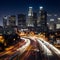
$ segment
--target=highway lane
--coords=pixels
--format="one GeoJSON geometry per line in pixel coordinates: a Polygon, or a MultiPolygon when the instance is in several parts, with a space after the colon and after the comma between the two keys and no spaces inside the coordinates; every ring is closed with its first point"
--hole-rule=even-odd
{"type": "Polygon", "coordinates": [[[36,39],[36,37],[28,37],[27,40],[28,38],[31,42],[31,43],[28,49],[20,56],[20,60],[53,60],[54,59],[53,54],[50,49],[48,49],[46,45],[41,41],[36,39]]]}
{"type": "Polygon", "coordinates": [[[52,52],[46,47],[42,41],[38,40],[37,40],[39,44],[39,46],[43,52],[44,55],[51,55],[52,57],[52,52]]]}
{"type": "Polygon", "coordinates": [[[9,60],[15,59],[20,60],[20,55],[22,55],[26,50],[29,46],[30,44],[30,40],[28,39],[22,38],[20,38],[26,42],[26,44],[18,48],[15,54],[11,56],[9,60]],[[17,58],[14,57],[18,56],[17,57],[17,58]],[[17,54],[17,55],[16,56],[16,54],[17,54]]]}
{"type": "Polygon", "coordinates": [[[31,43],[27,50],[24,52],[25,53],[20,56],[20,60],[40,60],[41,59],[42,60],[42,57],[38,48],[37,43],[35,40],[29,37],[30,38],[26,38],[28,39],[32,42],[31,43]]]}
{"type": "MultiPolygon", "coordinates": [[[[52,59],[57,60],[57,56],[58,58],[59,56],[59,54],[57,52],[58,56],[55,55],[57,54],[53,52],[55,51],[59,52],[59,50],[55,50],[56,48],[51,46],[52,45],[44,40],[42,39],[44,38],[40,38],[36,37],[38,38],[34,37],[26,37],[22,38],[24,37],[20,38],[25,41],[25,42],[26,43],[21,46],[16,46],[13,48],[13,52],[12,50],[9,50],[11,51],[6,54],[5,53],[5,58],[4,56],[5,60],[10,60],[14,57],[17,56],[17,59],[20,60],[54,60],[52,59]],[[17,47],[19,48],[16,48],[17,47]],[[6,58],[7,57],[9,58],[6,58]],[[54,50],[53,50],[53,49],[54,49],[54,50]]],[[[59,60],[60,60],[59,57],[58,59],[59,60]]],[[[18,43],[18,45],[19,45],[19,44],[18,43]]]]}
{"type": "MultiPolygon", "coordinates": [[[[43,38],[41,39],[41,38],[36,38],[36,37],[27,37],[27,38],[21,38],[26,41],[25,42],[28,42],[27,45],[25,45],[25,47],[22,47],[22,49],[20,48],[16,50],[19,50],[20,54],[19,60],[53,60],[54,59],[54,60],[60,60],[59,58],[56,57],[59,57],[59,49],[57,54],[58,54],[58,56],[56,56],[56,53],[53,52],[56,50],[54,48],[52,48],[52,46],[50,46],[51,44],[49,44],[48,42],[45,41],[45,40],[43,40],[43,38]]],[[[53,46],[54,47],[54,46],[53,46]]]]}
{"type": "Polygon", "coordinates": [[[37,39],[38,42],[41,53],[44,59],[42,60],[46,59],[44,60],[52,60],[55,59],[51,57],[53,57],[52,51],[51,53],[51,50],[50,50],[46,47],[42,41],[38,40],[37,39]]]}
{"type": "MultiPolygon", "coordinates": [[[[28,53],[27,53],[27,51],[22,56],[24,55],[25,56],[25,58],[23,57],[24,59],[21,60],[24,60],[25,59],[25,60],[29,60],[30,59],[30,60],[60,60],[59,56],[56,55],[56,53],[54,53],[54,50],[53,51],[51,50],[52,47],[49,47],[49,45],[47,45],[46,43],[44,43],[45,40],[42,41],[43,38],[41,39],[40,38],[36,38],[36,37],[28,37],[30,40],[31,41],[31,45],[36,48],[35,49],[37,49],[35,52],[33,48],[30,48],[28,53]],[[26,55],[26,53],[28,54],[26,55]],[[39,50],[37,51],[37,50],[39,50]],[[32,57],[32,56],[34,56],[32,57]],[[28,56],[29,55],[29,56],[28,56]],[[27,58],[26,58],[27,57],[27,58]]],[[[53,46],[55,48],[55,47],[53,46]]],[[[48,42],[47,42],[48,43],[48,42]]],[[[58,49],[57,49],[58,50],[58,49]]]]}
{"type": "Polygon", "coordinates": [[[1,53],[0,54],[0,60],[10,60],[8,59],[12,60],[10,59],[15,56],[17,53],[17,55],[21,55],[26,49],[29,45],[30,44],[30,40],[27,40],[23,38],[21,38],[24,42],[17,43],[16,46],[15,44],[13,48],[8,50],[1,53]]]}
{"type": "Polygon", "coordinates": [[[18,49],[16,50],[19,51],[20,51],[20,55],[25,52],[25,50],[29,47],[30,43],[30,40],[25,38],[20,38],[23,40],[25,40],[26,44],[18,49]]]}
{"type": "MultiPolygon", "coordinates": [[[[40,38],[36,39],[42,42],[43,42],[43,43],[52,53],[54,55],[50,57],[55,58],[55,60],[60,60],[60,50],[59,50],[49,43],[44,40],[45,39],[40,38]]],[[[52,58],[52,60],[53,60],[53,59],[52,58]]]]}
{"type": "Polygon", "coordinates": [[[59,57],[60,55],[60,50],[59,50],[51,44],[42,39],[40,40],[43,41],[46,46],[50,46],[48,47],[52,49],[50,50],[53,50],[59,57]]]}
{"type": "Polygon", "coordinates": [[[28,37],[29,40],[30,38],[31,43],[29,47],[25,52],[25,54],[24,52],[20,58],[22,60],[52,60],[54,59],[50,57],[53,56],[52,52],[43,44],[45,43],[43,43],[39,40],[38,40],[34,37],[28,37]],[[43,52],[42,53],[42,51],[43,51],[43,52]]]}

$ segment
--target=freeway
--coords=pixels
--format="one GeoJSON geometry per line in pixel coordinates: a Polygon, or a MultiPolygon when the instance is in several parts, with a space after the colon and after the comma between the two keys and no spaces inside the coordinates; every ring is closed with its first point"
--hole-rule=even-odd
{"type": "Polygon", "coordinates": [[[60,50],[59,50],[56,48],[51,44],[47,42],[42,39],[39,39],[44,42],[44,44],[52,50],[59,56],[60,56],[60,50]]]}
{"type": "Polygon", "coordinates": [[[21,37],[22,41],[14,45],[13,48],[9,49],[11,48],[6,49],[6,51],[0,53],[0,60],[11,60],[14,56],[19,55],[20,55],[26,50],[30,43],[30,40],[27,40],[23,38],[22,39],[21,37]]]}
{"type": "Polygon", "coordinates": [[[50,46],[51,44],[44,40],[43,40],[43,38],[42,39],[41,38],[36,38],[36,37],[28,37],[28,39],[30,39],[31,42],[31,44],[30,44],[29,48],[20,56],[20,60],[53,60],[54,59],[54,60],[60,60],[60,56],[59,53],[60,53],[60,51],[52,45],[52,46],[50,46]],[[58,53],[55,53],[55,51],[57,51],[58,50],[58,53]],[[47,45],[46,43],[48,43],[47,45]],[[48,45],[49,43],[50,45],[48,45]],[[49,46],[50,46],[50,47],[49,46]],[[54,47],[54,48],[53,47],[54,47]],[[58,54],[58,55],[57,55],[58,54]]]}
{"type": "Polygon", "coordinates": [[[31,43],[30,44],[30,45],[24,53],[20,56],[20,60],[38,60],[42,59],[42,57],[38,48],[36,40],[31,38],[30,36],[29,38],[26,39],[29,39],[31,43]]]}
{"type": "Polygon", "coordinates": [[[29,47],[30,43],[30,40],[28,39],[22,38],[20,39],[25,40],[26,44],[18,49],[16,50],[20,52],[20,55],[25,52],[25,50],[29,47]]]}
{"type": "Polygon", "coordinates": [[[38,40],[36,41],[38,41],[40,50],[42,54],[42,57],[43,55],[45,59],[48,60],[52,60],[56,57],[53,57],[53,54],[51,50],[49,49],[48,48],[42,41],[38,40]]]}
{"type": "MultiPolygon", "coordinates": [[[[0,59],[1,60],[54,60],[52,59],[56,60],[60,60],[60,50],[59,50],[52,45],[48,42],[46,41],[42,38],[37,37],[33,36],[28,36],[30,37],[21,37],[21,39],[26,43],[21,44],[23,43],[19,42],[21,43],[17,43],[17,44],[14,48],[9,50],[8,52],[7,50],[8,53],[5,52],[4,55],[5,53],[4,58],[5,59],[0,59]]],[[[1,53],[0,55],[1,57],[1,53]]],[[[3,56],[2,55],[2,57],[3,57],[3,56]]]]}
{"type": "Polygon", "coordinates": [[[45,49],[45,47],[42,47],[43,50],[46,51],[46,55],[48,53],[47,58],[50,55],[49,59],[51,60],[55,59],[55,60],[60,60],[60,50],[59,50],[53,46],[52,44],[49,43],[43,39],[41,38],[37,38],[37,40],[39,43],[41,47],[41,44],[42,44],[42,46],[45,45],[48,49],[45,49]],[[50,58],[51,57],[51,59],[50,58]],[[49,49],[49,50],[48,49],[49,49]]]}

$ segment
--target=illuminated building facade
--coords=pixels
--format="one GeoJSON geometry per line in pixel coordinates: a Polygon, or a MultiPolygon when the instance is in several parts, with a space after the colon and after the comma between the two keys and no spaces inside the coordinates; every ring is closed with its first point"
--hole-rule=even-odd
{"type": "Polygon", "coordinates": [[[54,19],[50,19],[50,21],[48,25],[49,29],[49,30],[54,31],[56,30],[56,23],[54,22],[55,20],[54,19]]]}
{"type": "Polygon", "coordinates": [[[0,26],[0,35],[4,34],[3,33],[3,28],[4,27],[0,26]]]}
{"type": "Polygon", "coordinates": [[[11,15],[10,17],[9,15],[9,23],[8,21],[9,25],[10,26],[16,26],[16,16],[15,15],[11,15]]]}
{"type": "Polygon", "coordinates": [[[18,26],[23,28],[24,27],[26,26],[26,15],[24,14],[18,14],[18,26]]]}
{"type": "Polygon", "coordinates": [[[4,16],[3,19],[3,27],[6,28],[7,26],[7,20],[8,20],[7,16],[4,16]]]}
{"type": "Polygon", "coordinates": [[[33,22],[35,29],[37,26],[37,13],[35,12],[33,12],[33,20],[34,24],[33,22]]]}
{"type": "Polygon", "coordinates": [[[57,30],[60,30],[60,18],[57,18],[56,27],[57,30]]]}
{"type": "Polygon", "coordinates": [[[33,17],[33,12],[32,7],[29,7],[28,15],[27,24],[28,27],[33,27],[34,26],[33,17]]]}
{"type": "Polygon", "coordinates": [[[38,19],[37,23],[38,25],[41,29],[40,30],[42,31],[46,31],[47,27],[46,29],[47,25],[47,12],[42,8],[44,7],[40,7],[39,12],[38,19]]]}

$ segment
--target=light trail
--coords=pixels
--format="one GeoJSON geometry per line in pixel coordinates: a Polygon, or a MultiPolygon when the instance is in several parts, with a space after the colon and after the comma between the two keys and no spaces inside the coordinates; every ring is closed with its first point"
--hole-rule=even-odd
{"type": "Polygon", "coordinates": [[[37,40],[41,48],[45,55],[49,55],[50,56],[51,55],[52,57],[52,53],[44,44],[44,43],[39,40],[37,40]]]}
{"type": "Polygon", "coordinates": [[[26,44],[18,49],[16,50],[20,52],[20,55],[25,52],[27,48],[28,48],[30,44],[30,40],[29,39],[21,38],[25,40],[26,44]]]}
{"type": "Polygon", "coordinates": [[[60,55],[60,50],[59,50],[56,48],[51,44],[47,42],[41,38],[39,38],[39,40],[44,42],[44,44],[57,54],[59,57],[60,55]]]}
{"type": "Polygon", "coordinates": [[[21,57],[21,60],[26,60],[30,55],[30,51],[32,48],[32,46],[29,46],[27,49],[26,55],[25,53],[24,56],[21,57]]]}

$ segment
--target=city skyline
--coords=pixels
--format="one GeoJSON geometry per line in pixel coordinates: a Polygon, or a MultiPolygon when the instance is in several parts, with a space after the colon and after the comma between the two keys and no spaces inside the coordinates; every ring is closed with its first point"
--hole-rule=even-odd
{"type": "Polygon", "coordinates": [[[43,6],[45,10],[49,13],[54,14],[59,14],[60,9],[59,6],[60,4],[59,3],[60,1],[58,0],[59,1],[55,0],[48,0],[50,1],[46,0],[24,0],[26,1],[22,0],[12,0],[14,1],[11,0],[7,1],[9,0],[2,1],[4,0],[1,0],[0,5],[1,10],[0,11],[0,26],[2,23],[2,19],[3,21],[2,17],[4,16],[11,15],[15,15],[21,13],[27,14],[28,12],[28,7],[31,6],[33,7],[33,11],[36,11],[38,13],[40,5],[41,6],[43,6]],[[54,11],[54,12],[53,13],[53,11],[54,11]]]}

